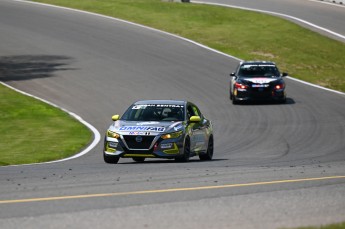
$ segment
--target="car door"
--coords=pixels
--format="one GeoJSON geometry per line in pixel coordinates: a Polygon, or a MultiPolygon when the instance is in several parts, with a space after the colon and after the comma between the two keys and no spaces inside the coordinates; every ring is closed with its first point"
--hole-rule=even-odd
{"type": "Polygon", "coordinates": [[[207,121],[203,116],[198,108],[193,104],[189,104],[187,108],[188,119],[192,116],[198,116],[202,119],[201,120],[200,122],[192,123],[189,124],[191,129],[190,139],[191,141],[191,150],[192,152],[196,152],[205,151],[207,148],[206,144],[207,142],[207,136],[206,131],[207,125],[207,121]]]}

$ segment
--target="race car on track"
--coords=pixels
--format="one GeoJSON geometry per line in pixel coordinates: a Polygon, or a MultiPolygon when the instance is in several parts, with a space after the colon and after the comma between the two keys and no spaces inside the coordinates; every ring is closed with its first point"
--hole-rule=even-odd
{"type": "Polygon", "coordinates": [[[137,162],[142,162],[147,158],[159,158],[174,159],[179,162],[188,162],[190,157],[198,155],[201,160],[212,160],[214,143],[213,138],[213,131],[211,122],[203,116],[198,107],[192,103],[187,101],[163,100],[146,100],[136,102],[129,107],[122,116],[116,115],[112,117],[113,122],[108,129],[105,136],[103,156],[106,163],[117,164],[120,158],[131,158],[137,162]]]}
{"type": "Polygon", "coordinates": [[[287,76],[287,73],[281,73],[274,62],[260,61],[246,61],[240,63],[236,69],[236,71],[230,74],[231,78],[230,85],[230,98],[234,105],[240,101],[254,101],[267,100],[276,101],[281,103],[285,103],[286,101],[285,83],[283,77],[287,76]]]}

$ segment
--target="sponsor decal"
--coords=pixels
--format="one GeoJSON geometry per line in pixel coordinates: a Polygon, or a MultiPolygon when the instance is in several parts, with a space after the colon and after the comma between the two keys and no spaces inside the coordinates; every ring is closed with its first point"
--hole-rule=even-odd
{"type": "Polygon", "coordinates": [[[263,78],[247,78],[244,80],[249,81],[256,84],[267,84],[271,82],[276,80],[277,79],[263,78]]]}
{"type": "Polygon", "coordinates": [[[114,148],[116,148],[118,146],[118,142],[108,142],[109,147],[114,148]]]}
{"type": "Polygon", "coordinates": [[[160,145],[161,149],[168,149],[172,148],[173,144],[171,143],[164,143],[166,144],[162,144],[160,145]]]}
{"type": "Polygon", "coordinates": [[[135,124],[138,125],[142,126],[145,125],[152,125],[159,124],[159,122],[155,122],[154,121],[150,122],[142,122],[135,124]]]}
{"type": "Polygon", "coordinates": [[[131,108],[134,109],[146,109],[148,107],[161,107],[176,108],[182,108],[185,106],[183,105],[167,104],[143,104],[139,105],[136,105],[131,108]]]}
{"type": "Polygon", "coordinates": [[[240,69],[244,69],[254,67],[275,67],[275,65],[269,64],[258,64],[260,65],[256,64],[246,64],[240,67],[242,68],[240,69]]]}
{"type": "Polygon", "coordinates": [[[129,132],[129,135],[150,135],[150,132],[129,132]]]}
{"type": "Polygon", "coordinates": [[[269,84],[253,84],[252,87],[255,88],[264,88],[269,87],[269,84]]]}
{"type": "Polygon", "coordinates": [[[146,105],[136,105],[131,108],[134,110],[141,109],[145,109],[151,105],[148,104],[144,104],[146,105]]]}
{"type": "Polygon", "coordinates": [[[164,127],[160,127],[144,126],[123,126],[119,128],[119,131],[125,131],[138,132],[143,131],[143,132],[147,131],[158,132],[164,132],[165,130],[165,128],[164,127]]]}
{"type": "Polygon", "coordinates": [[[181,105],[169,104],[158,104],[157,107],[162,107],[177,108],[182,108],[185,106],[181,105]]]}
{"type": "Polygon", "coordinates": [[[173,128],[175,129],[173,130],[177,131],[181,130],[183,127],[183,125],[179,125],[173,128]]]}

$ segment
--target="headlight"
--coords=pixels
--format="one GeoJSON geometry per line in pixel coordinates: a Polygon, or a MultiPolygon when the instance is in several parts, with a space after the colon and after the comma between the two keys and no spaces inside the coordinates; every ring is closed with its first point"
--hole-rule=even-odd
{"type": "Polygon", "coordinates": [[[120,135],[118,133],[108,130],[107,133],[108,138],[109,137],[116,138],[116,139],[120,138],[120,135]]]}
{"type": "Polygon", "coordinates": [[[160,137],[163,139],[168,139],[177,138],[181,136],[183,132],[184,131],[176,131],[178,132],[168,133],[170,134],[165,134],[160,137]]]}

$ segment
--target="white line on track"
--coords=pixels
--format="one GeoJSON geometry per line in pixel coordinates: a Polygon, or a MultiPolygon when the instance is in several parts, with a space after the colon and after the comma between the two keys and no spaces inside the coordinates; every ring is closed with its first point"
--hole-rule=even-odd
{"type": "MultiPolygon", "coordinates": [[[[25,1],[26,0],[11,0],[13,1],[22,3],[39,5],[67,10],[82,13],[96,16],[125,23],[147,29],[168,35],[188,42],[211,51],[233,59],[240,61],[242,61],[242,59],[236,57],[219,51],[206,46],[189,39],[180,36],[156,29],[124,20],[112,17],[90,12],[58,6],[41,3],[25,1]]],[[[19,90],[12,87],[0,81],[0,83],[18,92],[37,99],[60,109],[66,112],[75,118],[90,129],[94,134],[94,141],[85,149],[81,152],[71,157],[60,160],[42,163],[35,163],[38,164],[55,163],[70,160],[84,155],[93,149],[97,145],[100,140],[100,134],[97,129],[88,123],[79,116],[69,111],[50,102],[43,99],[30,94],[19,90]]],[[[288,15],[274,12],[255,9],[230,5],[204,2],[192,1],[192,3],[201,4],[214,5],[226,7],[246,10],[258,12],[275,15],[284,17],[289,18],[308,25],[315,28],[331,34],[345,40],[345,36],[332,31],[322,27],[316,25],[304,20],[288,15]]],[[[287,77],[290,79],[311,86],[339,94],[345,95],[345,93],[330,89],[317,85],[306,82],[292,77],[287,77]]],[[[17,166],[23,166],[21,165],[14,165],[17,166]]]]}

